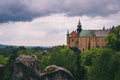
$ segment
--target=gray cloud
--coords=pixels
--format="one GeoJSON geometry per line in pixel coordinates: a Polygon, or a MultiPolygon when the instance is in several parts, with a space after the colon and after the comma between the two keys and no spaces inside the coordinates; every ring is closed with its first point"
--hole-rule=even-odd
{"type": "Polygon", "coordinates": [[[120,10],[120,0],[0,0],[0,23],[11,21],[30,21],[35,18],[37,17],[44,16],[57,13],[64,13],[68,16],[80,16],[84,15],[91,16],[106,16],[111,14],[118,13],[120,10]]]}
{"type": "Polygon", "coordinates": [[[119,13],[110,15],[110,16],[101,17],[101,16],[96,17],[82,16],[69,17],[64,15],[65,14],[54,14],[50,16],[42,17],[37,18],[33,20],[30,22],[22,22],[8,23],[0,24],[0,43],[4,44],[19,45],[26,46],[24,45],[37,46],[50,46],[64,44],[66,43],[66,33],[68,28],[70,32],[77,29],[77,24],[79,17],[81,20],[83,30],[84,29],[102,29],[103,27],[104,26],[109,29],[110,27],[119,25],[120,17],[119,19],[120,13],[119,11],[119,13]]]}

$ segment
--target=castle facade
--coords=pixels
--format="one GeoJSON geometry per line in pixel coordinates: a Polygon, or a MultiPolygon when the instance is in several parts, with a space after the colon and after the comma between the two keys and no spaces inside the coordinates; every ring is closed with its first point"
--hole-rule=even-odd
{"type": "Polygon", "coordinates": [[[82,30],[82,26],[80,20],[79,21],[79,22],[77,26],[77,29],[76,30],[69,33],[69,30],[67,33],[67,45],[69,48],[76,47],[81,51],[81,52],[86,51],[92,48],[96,48],[103,47],[106,45],[105,37],[110,33],[110,29],[107,29],[107,31],[104,27],[102,30],[82,30]]]}

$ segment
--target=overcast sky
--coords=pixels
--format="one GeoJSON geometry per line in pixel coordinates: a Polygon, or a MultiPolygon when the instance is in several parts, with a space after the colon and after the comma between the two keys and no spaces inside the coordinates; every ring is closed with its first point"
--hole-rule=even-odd
{"type": "Polygon", "coordinates": [[[79,19],[80,19],[82,26],[83,29],[101,29],[105,26],[107,28],[111,28],[109,27],[120,25],[120,0],[0,0],[0,44],[20,45],[21,46],[48,46],[61,45],[66,44],[66,33],[68,29],[71,33],[72,30],[76,30],[79,19]]]}

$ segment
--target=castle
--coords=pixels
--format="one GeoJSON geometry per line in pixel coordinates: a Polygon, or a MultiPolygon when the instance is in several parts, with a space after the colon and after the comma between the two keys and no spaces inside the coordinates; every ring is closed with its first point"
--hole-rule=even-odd
{"type": "Polygon", "coordinates": [[[104,28],[101,30],[82,30],[82,26],[80,20],[79,21],[79,22],[77,26],[77,29],[76,30],[71,32],[70,34],[68,30],[67,33],[67,45],[69,48],[76,47],[81,51],[81,52],[86,51],[90,49],[95,48],[104,47],[106,44],[105,37],[110,33],[110,29],[106,29],[104,28]]]}

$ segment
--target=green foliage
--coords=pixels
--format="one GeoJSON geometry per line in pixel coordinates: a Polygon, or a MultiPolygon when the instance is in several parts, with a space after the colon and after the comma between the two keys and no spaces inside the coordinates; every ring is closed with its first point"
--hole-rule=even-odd
{"type": "Polygon", "coordinates": [[[72,69],[74,65],[71,64],[75,64],[76,54],[75,56],[74,52],[69,49],[64,47],[64,48],[59,46],[58,47],[54,47],[51,53],[45,54],[47,55],[42,55],[41,59],[40,60],[40,65],[43,66],[44,66],[43,69],[49,65],[51,65],[55,64],[55,65],[63,67],[69,69],[67,70],[71,70],[72,69]]]}
{"type": "Polygon", "coordinates": [[[98,48],[100,49],[95,48],[97,49],[92,49],[88,51],[82,53],[81,55],[82,63],[85,67],[87,70],[87,72],[88,80],[118,80],[120,79],[119,75],[120,77],[120,68],[119,70],[120,64],[120,52],[117,52],[111,49],[107,48],[98,48]]]}
{"type": "Polygon", "coordinates": [[[32,51],[31,50],[24,47],[24,46],[20,46],[22,47],[17,48],[17,55],[25,54],[26,55],[32,55],[32,51]]]}
{"type": "Polygon", "coordinates": [[[108,35],[106,40],[107,42],[107,46],[113,48],[114,47],[117,40],[116,36],[112,33],[108,35]]]}
{"type": "Polygon", "coordinates": [[[74,52],[67,48],[57,47],[56,47],[52,50],[51,55],[50,64],[56,64],[56,65],[64,67],[68,69],[69,70],[75,65],[70,65],[75,63],[76,56],[74,52]]]}
{"type": "Polygon", "coordinates": [[[45,54],[47,55],[43,55],[40,60],[40,69],[42,72],[45,68],[46,67],[50,65],[50,61],[49,63],[50,59],[50,54],[45,54]]]}
{"type": "Polygon", "coordinates": [[[119,65],[119,70],[117,72],[115,76],[115,79],[113,80],[120,80],[120,67],[119,65]]]}
{"type": "Polygon", "coordinates": [[[40,60],[40,69],[44,69],[46,67],[50,65],[55,65],[63,67],[70,71],[74,76],[76,80],[81,80],[79,79],[83,80],[86,80],[86,75],[85,77],[86,71],[86,70],[83,65],[82,66],[80,60],[81,62],[80,57],[79,55],[76,55],[76,53],[68,48],[64,46],[56,46],[58,47],[54,47],[52,51],[50,53],[43,55],[42,56],[40,60]]]}
{"type": "Polygon", "coordinates": [[[4,48],[0,48],[0,55],[4,55],[2,56],[9,58],[13,52],[16,48],[10,47],[6,47],[4,48]]]}
{"type": "Polygon", "coordinates": [[[113,49],[117,51],[120,51],[120,25],[119,25],[114,28],[112,33],[108,35],[106,39],[107,45],[105,45],[109,48],[113,49]]]}
{"type": "Polygon", "coordinates": [[[115,36],[120,39],[120,25],[119,25],[115,27],[114,32],[115,36]]]}
{"type": "MultiPolygon", "coordinates": [[[[44,55],[43,53],[45,49],[37,48],[39,47],[32,49],[23,47],[15,48],[9,47],[1,49],[0,47],[0,64],[6,65],[3,74],[3,80],[12,80],[13,68],[15,61],[16,57],[17,57],[22,54],[31,55],[36,55],[40,62],[40,69],[42,72],[45,68],[46,67],[50,65],[55,65],[63,67],[70,71],[72,73],[76,80],[120,80],[120,53],[119,48],[115,47],[117,45],[116,42],[119,41],[118,38],[117,33],[112,33],[107,37],[108,41],[107,47],[109,46],[109,48],[96,48],[90,50],[82,53],[79,56],[79,51],[73,50],[70,49],[64,46],[57,46],[53,48],[47,50],[47,51],[44,55]],[[109,49],[110,48],[114,49],[113,50],[109,49]],[[3,56],[4,52],[6,54],[3,56]],[[111,43],[113,44],[110,44],[111,43]],[[119,52],[116,52],[117,51],[119,52]]],[[[118,30],[117,28],[116,30],[118,30]]]]}
{"type": "Polygon", "coordinates": [[[3,74],[3,80],[12,80],[12,77],[11,77],[13,73],[13,65],[14,67],[16,57],[18,56],[17,53],[16,49],[14,50],[13,51],[13,52],[9,58],[8,62],[5,66],[5,68],[3,74]]]}
{"type": "Polygon", "coordinates": [[[42,52],[39,50],[34,53],[39,60],[40,60],[42,56],[42,52]]]}
{"type": "Polygon", "coordinates": [[[94,62],[92,67],[91,68],[90,75],[89,79],[92,80],[116,80],[114,79],[117,74],[118,76],[117,71],[119,74],[118,70],[119,72],[120,62],[119,64],[120,58],[120,56],[114,51],[110,49],[102,49],[99,51],[99,55],[94,62]]]}
{"type": "Polygon", "coordinates": [[[87,77],[85,77],[89,79],[91,68],[93,65],[96,59],[99,55],[99,51],[103,48],[94,48],[88,51],[82,52],[81,55],[81,64],[85,67],[86,71],[87,72],[83,74],[86,74],[87,77]]]}
{"type": "Polygon", "coordinates": [[[6,58],[2,55],[0,55],[0,64],[5,65],[7,64],[8,60],[8,58],[6,58]]]}
{"type": "Polygon", "coordinates": [[[95,48],[93,49],[92,49],[88,51],[82,53],[81,56],[83,65],[88,66],[92,66],[95,60],[99,54],[99,50],[100,52],[101,48],[95,48]]]}
{"type": "MultiPolygon", "coordinates": [[[[12,80],[12,74],[13,74],[11,70],[9,69],[11,68],[5,67],[5,69],[3,73],[3,80],[12,80]]],[[[13,70],[13,69],[12,68],[12,70],[13,70]]]]}
{"type": "Polygon", "coordinates": [[[88,76],[87,78],[87,71],[85,67],[82,62],[81,55],[80,56],[81,52],[78,48],[74,47],[73,48],[69,48],[74,51],[74,53],[77,57],[76,56],[74,67],[72,71],[73,75],[74,76],[76,80],[87,80],[88,76]]]}

